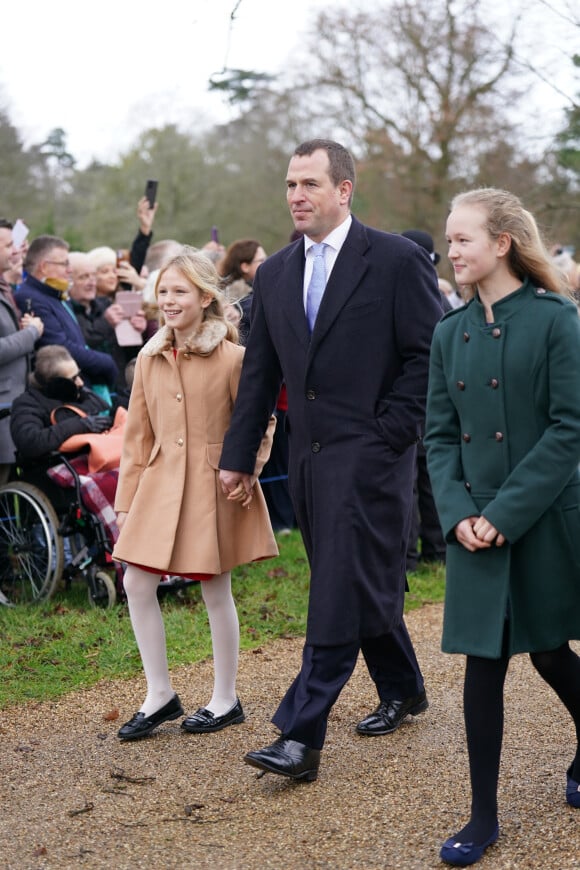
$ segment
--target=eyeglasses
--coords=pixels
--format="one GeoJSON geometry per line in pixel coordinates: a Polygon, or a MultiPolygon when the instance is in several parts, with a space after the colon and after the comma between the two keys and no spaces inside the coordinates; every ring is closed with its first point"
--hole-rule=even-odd
{"type": "Polygon", "coordinates": [[[70,266],[70,262],[68,259],[65,261],[61,261],[45,260],[44,262],[51,264],[68,268],[70,266]]]}

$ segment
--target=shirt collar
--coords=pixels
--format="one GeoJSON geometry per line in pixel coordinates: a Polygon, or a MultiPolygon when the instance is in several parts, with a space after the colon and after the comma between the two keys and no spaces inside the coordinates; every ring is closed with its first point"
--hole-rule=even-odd
{"type": "MultiPolygon", "coordinates": [[[[338,251],[340,250],[350,229],[352,221],[352,216],[350,213],[343,222],[329,233],[323,240],[323,242],[338,251]]],[[[305,250],[306,255],[315,242],[306,235],[304,236],[305,250]]]]}

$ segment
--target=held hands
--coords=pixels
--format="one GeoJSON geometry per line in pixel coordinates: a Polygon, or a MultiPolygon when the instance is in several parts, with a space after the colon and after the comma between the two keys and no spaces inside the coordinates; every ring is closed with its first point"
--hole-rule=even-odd
{"type": "Polygon", "coordinates": [[[458,542],[471,552],[474,552],[479,549],[489,548],[495,542],[496,546],[501,547],[505,542],[505,537],[487,520],[482,516],[473,516],[465,519],[458,523],[455,528],[455,534],[458,542]]]}
{"type": "Polygon", "coordinates": [[[249,508],[253,495],[253,487],[256,481],[256,476],[245,473],[220,470],[219,475],[222,490],[229,500],[236,501],[243,507],[249,508]]]}

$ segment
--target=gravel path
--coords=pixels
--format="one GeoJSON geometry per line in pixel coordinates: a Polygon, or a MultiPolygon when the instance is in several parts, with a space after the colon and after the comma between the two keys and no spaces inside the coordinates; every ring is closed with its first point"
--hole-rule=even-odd
{"type": "MultiPolygon", "coordinates": [[[[143,694],[143,679],[105,683],[54,702],[15,707],[0,713],[0,786],[3,806],[0,827],[0,870],[40,870],[44,868],[215,868],[237,870],[347,870],[351,868],[423,870],[442,867],[437,855],[441,841],[463,824],[468,801],[467,766],[461,712],[462,657],[442,655],[439,650],[442,606],[433,605],[411,613],[407,621],[424,671],[431,706],[425,715],[404,724],[393,736],[362,738],[353,733],[356,722],[377,704],[369,679],[361,662],[332,712],[318,781],[302,785],[270,774],[261,778],[241,760],[245,751],[270,743],[276,734],[268,718],[299,666],[302,642],[293,638],[241,656],[239,686],[248,721],[211,736],[181,734],[178,722],[164,724],[150,739],[122,745],[115,736],[118,726],[137,709],[143,694]]],[[[525,656],[512,661],[506,688],[506,728],[500,787],[501,838],[478,865],[483,870],[569,870],[580,867],[580,812],[567,806],[564,796],[565,772],[572,756],[573,732],[568,719],[525,656]]],[[[212,678],[211,663],[205,662],[173,671],[174,684],[189,712],[207,700],[212,678]]]]}

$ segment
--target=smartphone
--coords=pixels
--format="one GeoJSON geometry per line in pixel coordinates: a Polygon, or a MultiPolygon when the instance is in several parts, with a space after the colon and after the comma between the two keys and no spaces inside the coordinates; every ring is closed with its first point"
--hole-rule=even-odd
{"type": "Polygon", "coordinates": [[[158,181],[153,179],[149,179],[146,183],[144,196],[148,199],[150,209],[155,205],[158,185],[158,181]]]}
{"type": "Polygon", "coordinates": [[[123,262],[128,263],[130,260],[130,253],[128,249],[117,249],[116,254],[116,261],[117,269],[123,262]]]}
{"type": "Polygon", "coordinates": [[[213,225],[211,231],[211,240],[217,243],[219,242],[218,234],[218,230],[217,226],[213,225]]]}

